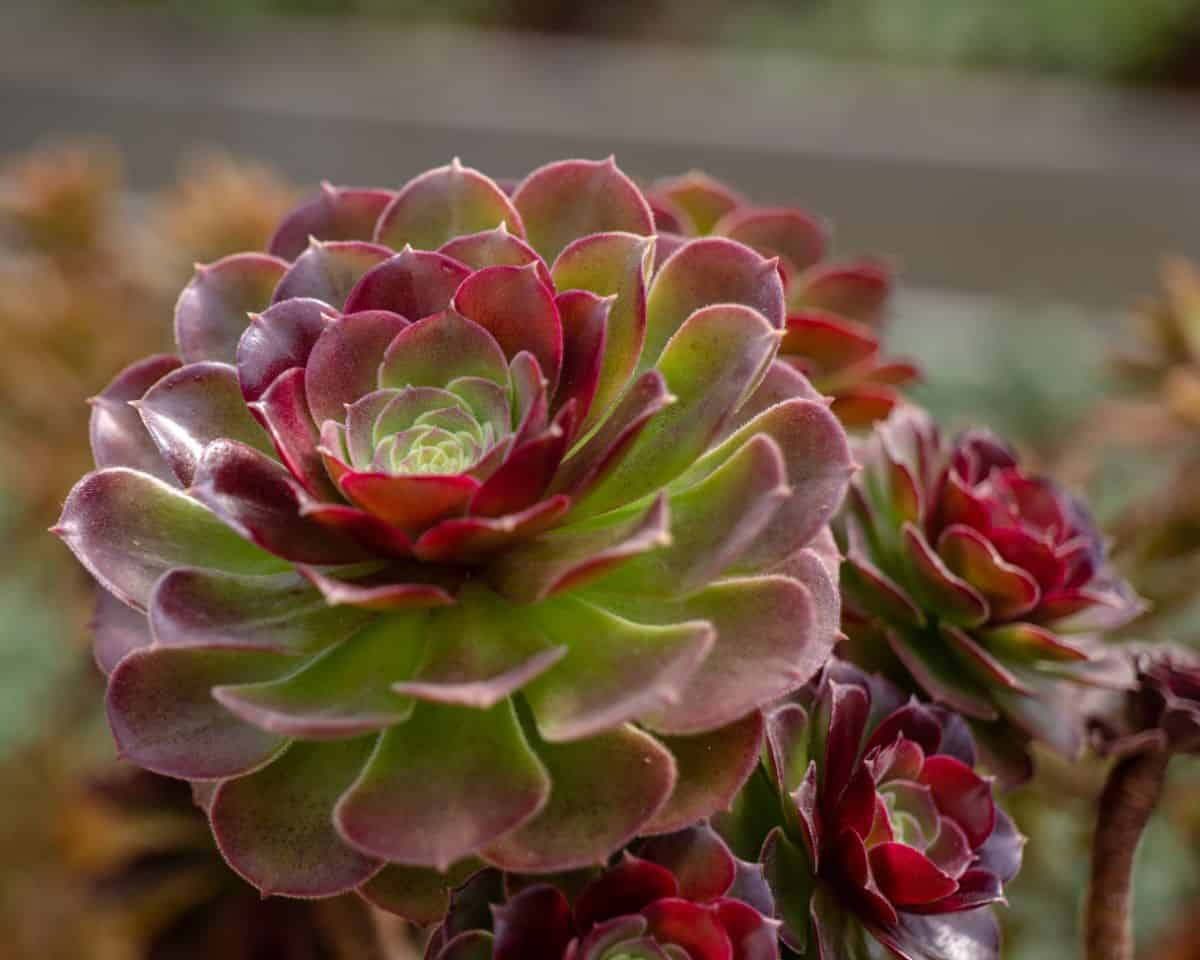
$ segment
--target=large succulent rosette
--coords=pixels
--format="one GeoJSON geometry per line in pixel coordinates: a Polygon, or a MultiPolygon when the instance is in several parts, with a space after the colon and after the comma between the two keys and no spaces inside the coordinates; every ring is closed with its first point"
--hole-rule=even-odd
{"type": "Polygon", "coordinates": [[[361,886],[376,900],[407,911],[440,882],[434,871],[481,858],[510,870],[555,871],[598,862],[639,832],[676,830],[726,803],[753,764],[761,736],[760,706],[804,683],[827,657],[837,624],[827,522],[842,496],[851,467],[843,429],[803,378],[775,359],[786,312],[776,262],[723,237],[688,242],[652,272],[653,217],[640,191],[610,162],[565,161],[535,170],[509,196],[487,177],[456,163],[419,176],[397,193],[329,187],[283,222],[268,254],[243,253],[200,268],[179,299],[175,320],[180,357],[155,356],[123,372],[95,402],[91,439],[98,468],[72,490],[57,531],[104,588],[97,623],[96,657],[109,676],[108,715],[121,752],[147,769],[201,783],[218,845],[234,868],[265,892],[318,897],[361,886]]]}
{"type": "Polygon", "coordinates": [[[985,431],[971,430],[948,443],[925,412],[905,406],[880,425],[858,453],[864,468],[854,481],[844,511],[843,624],[851,657],[869,667],[887,669],[898,679],[970,718],[994,768],[1016,779],[1029,771],[1023,744],[1038,739],[1070,757],[1081,747],[1083,720],[1064,683],[1120,684],[1131,680],[1119,657],[1105,655],[1096,635],[1124,624],[1141,612],[1141,601],[1107,564],[1104,545],[1084,506],[1049,479],[1024,472],[1010,448],[985,431]]]}
{"type": "Polygon", "coordinates": [[[994,801],[991,783],[975,771],[975,752],[966,723],[948,709],[905,699],[891,683],[833,659],[817,680],[774,710],[768,718],[768,747],[762,765],[740,794],[732,814],[723,815],[719,825],[740,856],[760,855],[774,900],[783,944],[797,955],[818,960],[859,960],[872,956],[868,936],[905,960],[986,960],[999,957],[999,932],[990,905],[1003,901],[1003,889],[1019,869],[1024,840],[994,801]]]}
{"type": "Polygon", "coordinates": [[[655,183],[649,194],[660,233],[659,256],[666,255],[689,236],[706,235],[725,236],[748,245],[769,256],[778,257],[785,288],[788,312],[780,356],[809,378],[818,390],[833,398],[833,410],[848,428],[864,428],[887,416],[901,399],[900,389],[920,378],[919,369],[909,360],[884,357],[880,343],[885,311],[894,285],[893,271],[886,262],[873,258],[827,259],[829,232],[827,225],[796,207],[756,207],[726,185],[702,173],[694,172],[655,183]]]}
{"type": "Polygon", "coordinates": [[[558,883],[538,883],[524,877],[503,877],[493,870],[476,875],[456,891],[445,921],[432,933],[425,960],[684,960],[778,960],[780,954],[770,894],[759,866],[737,860],[717,834],[703,825],[640,843],[636,855],[628,852],[607,868],[588,874],[557,878],[558,883]]]}

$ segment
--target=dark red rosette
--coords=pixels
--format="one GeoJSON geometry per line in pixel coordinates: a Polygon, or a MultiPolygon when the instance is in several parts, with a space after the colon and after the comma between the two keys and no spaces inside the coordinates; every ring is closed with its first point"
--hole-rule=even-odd
{"type": "Polygon", "coordinates": [[[897,409],[856,452],[864,468],[852,483],[840,530],[846,561],[843,565],[843,628],[850,639],[845,654],[866,667],[881,669],[971,719],[991,765],[1016,780],[1029,770],[1023,743],[1037,738],[1067,756],[1074,756],[1082,744],[1082,718],[1063,684],[1126,684],[1132,676],[1119,657],[1105,654],[1096,637],[1129,622],[1143,610],[1142,602],[1108,564],[1104,543],[1084,505],[1049,479],[1024,470],[1012,449],[986,431],[973,430],[947,442],[927,413],[911,406],[897,409]]]}
{"type": "Polygon", "coordinates": [[[769,892],[757,867],[737,860],[714,830],[704,825],[641,842],[636,855],[628,852],[613,865],[585,877],[566,877],[558,885],[512,876],[503,879],[493,870],[475,876],[457,891],[446,919],[430,938],[426,960],[665,960],[776,960],[780,955],[769,892]]]}
{"type": "Polygon", "coordinates": [[[976,771],[972,740],[964,720],[942,707],[905,699],[893,685],[840,661],[831,661],[817,681],[776,709],[768,720],[768,756],[719,826],[739,855],[758,850],[776,905],[782,942],[802,956],[831,960],[869,957],[868,935],[905,960],[985,960],[999,956],[999,932],[989,906],[1004,901],[1004,888],[1019,869],[1024,840],[994,800],[991,782],[976,771]]]}

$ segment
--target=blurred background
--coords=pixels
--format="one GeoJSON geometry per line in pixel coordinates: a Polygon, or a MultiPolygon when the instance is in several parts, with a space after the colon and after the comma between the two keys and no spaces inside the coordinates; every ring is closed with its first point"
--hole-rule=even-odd
{"type": "MultiPolygon", "coordinates": [[[[117,767],[100,708],[100,684],[86,648],[91,594],[67,551],[45,533],[72,482],[88,468],[86,400],[133,358],[169,346],[172,301],[196,262],[263,245],[276,218],[319,180],[391,187],[456,155],[496,176],[517,176],[550,158],[615,154],[623,169],[645,180],[701,167],[764,203],[797,204],[832,221],[837,251],[890,256],[902,277],[886,331],[890,351],[919,357],[927,376],[913,394],[950,423],[987,422],[1092,498],[1122,566],[1157,606],[1133,636],[1200,644],[1200,280],[1187,258],[1200,255],[1200,0],[441,0],[1,0],[0,62],[0,536],[0,956],[19,958],[360,958],[376,921],[353,904],[261,903],[222,867],[185,793],[117,767]]],[[[1040,960],[1073,954],[1091,805],[1104,771],[1095,762],[1069,769],[1047,761],[1039,780],[1011,800],[1031,842],[1025,871],[1013,887],[1006,958],[1040,960]]],[[[1200,958],[1200,769],[1178,760],[1170,796],[1151,827],[1139,868],[1139,941],[1146,959],[1200,958]]]]}

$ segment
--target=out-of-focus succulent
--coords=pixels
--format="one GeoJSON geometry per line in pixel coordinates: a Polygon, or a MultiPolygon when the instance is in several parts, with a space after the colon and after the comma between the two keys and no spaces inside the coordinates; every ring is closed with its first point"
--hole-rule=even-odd
{"type": "Polygon", "coordinates": [[[786,332],[779,355],[810,379],[816,389],[833,398],[833,410],[848,428],[864,428],[887,416],[900,400],[899,388],[918,380],[920,370],[910,361],[882,357],[880,335],[894,280],[889,264],[873,258],[827,260],[828,226],[796,207],[754,207],[733,189],[703,174],[692,173],[656,183],[649,193],[660,235],[660,258],[690,235],[724,235],[779,259],[787,300],[786,332]]]}
{"type": "Polygon", "coordinates": [[[995,769],[1016,780],[1029,771],[1023,742],[1036,738],[1071,757],[1081,746],[1082,717],[1065,694],[1064,682],[1117,683],[1130,679],[1121,658],[1103,655],[1093,635],[1125,624],[1142,610],[1141,602],[1108,565],[1103,544],[1083,505],[1048,479],[1024,473],[1012,451],[987,432],[972,430],[947,443],[927,413],[904,406],[878,427],[859,452],[864,469],[854,480],[844,511],[843,624],[851,657],[871,668],[885,669],[899,680],[972,719],[981,745],[995,769]]]}
{"type": "Polygon", "coordinates": [[[836,660],[830,662],[817,680],[769,713],[766,757],[719,826],[740,856],[761,855],[785,946],[801,956],[829,960],[857,960],[871,956],[866,934],[906,960],[984,960],[999,957],[999,932],[989,904],[1003,902],[1004,888],[1020,868],[1023,839],[994,801],[991,782],[976,772],[973,743],[964,720],[944,708],[908,700],[888,682],[836,660]]]}
{"type": "Polygon", "coordinates": [[[204,783],[217,844],[236,870],[265,892],[321,897],[357,887],[401,913],[435,917],[445,881],[435,872],[480,857],[503,868],[542,873],[598,863],[637,833],[674,831],[726,804],[754,763],[762,736],[759,708],[805,682],[828,656],[837,626],[827,521],[840,502],[851,468],[844,430],[801,375],[775,359],[786,312],[777,262],[725,237],[689,241],[651,273],[653,217],[640,191],[610,162],[567,161],[533,171],[509,196],[482,174],[455,163],[419,176],[398,192],[329,188],[284,220],[267,254],[239,254],[198,269],[175,310],[179,356],[154,356],[124,371],[94,404],[91,440],[97,466],[70,494],[57,531],[106,590],[97,615],[96,659],[109,675],[108,715],[122,753],[149,770],[204,783]]]}
{"type": "Polygon", "coordinates": [[[456,892],[446,918],[432,936],[426,954],[427,960],[672,960],[776,960],[780,956],[770,895],[759,867],[737,860],[715,832],[703,825],[641,843],[636,856],[627,852],[619,861],[592,875],[564,877],[560,886],[519,877],[502,878],[495,870],[476,875],[456,892]]]}
{"type": "Polygon", "coordinates": [[[1146,750],[1159,750],[1174,753],[1200,753],[1200,656],[1190,650],[1161,646],[1133,650],[1131,654],[1137,674],[1137,686],[1122,697],[1097,698],[1091,719],[1093,743],[1101,753],[1119,756],[1146,750]]]}
{"type": "Polygon", "coordinates": [[[367,907],[355,897],[319,904],[263,898],[231,872],[218,855],[202,812],[196,807],[188,784],[131,768],[120,768],[91,778],[71,805],[61,834],[66,861],[89,888],[95,932],[109,941],[129,945],[125,956],[159,960],[210,960],[215,957],[243,960],[270,957],[279,960],[354,960],[379,953],[372,949],[375,935],[367,907]]]}

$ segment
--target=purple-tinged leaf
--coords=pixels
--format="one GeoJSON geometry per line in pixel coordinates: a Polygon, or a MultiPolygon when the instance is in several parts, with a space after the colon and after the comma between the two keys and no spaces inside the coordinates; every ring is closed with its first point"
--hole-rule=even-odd
{"type": "Polygon", "coordinates": [[[640,370],[657,365],[664,348],[695,311],[717,305],[739,304],[758,312],[773,330],[784,328],[785,314],[783,289],[775,261],[766,259],[749,247],[727,239],[713,237],[690,241],[682,247],[665,262],[655,275],[648,294],[645,344],[641,355],[640,370]]]}
{"type": "Polygon", "coordinates": [[[175,483],[174,473],[164,461],[137,411],[130,403],[139,399],[160,379],[180,367],[180,360],[173,355],[157,354],[125,368],[99,395],[91,399],[90,439],[93,456],[97,468],[124,466],[149,474],[169,483],[175,483]]]}
{"type": "Polygon", "coordinates": [[[556,304],[563,327],[564,351],[562,368],[551,411],[556,412],[570,402],[574,402],[577,420],[581,425],[585,423],[596,396],[606,349],[607,333],[614,301],[613,297],[601,297],[584,290],[571,290],[556,296],[556,304]]]}
{"type": "Polygon", "coordinates": [[[669,801],[641,831],[646,834],[666,833],[681,829],[717,812],[729,809],[737,792],[749,777],[757,764],[762,747],[764,726],[762,714],[756,711],[733,723],[708,733],[682,737],[660,736],[659,740],[673,754],[678,770],[678,780],[669,801]]]}
{"type": "Polygon", "coordinates": [[[106,590],[97,588],[96,603],[90,625],[93,635],[93,653],[96,664],[105,675],[110,674],[124,657],[132,651],[150,646],[153,640],[145,614],[121,602],[106,590]]]}
{"type": "Polygon", "coordinates": [[[780,256],[792,272],[804,270],[822,259],[825,254],[828,229],[817,220],[795,208],[762,208],[746,207],[728,213],[714,225],[712,232],[747,245],[769,256],[780,256]]]}
{"type": "Polygon", "coordinates": [[[548,164],[530,173],[516,188],[511,201],[523,218],[528,242],[548,262],[552,262],[569,243],[580,237],[617,230],[647,236],[654,232],[653,214],[637,186],[620,171],[611,157],[603,161],[569,160],[548,164]]]}
{"type": "Polygon", "coordinates": [[[598,421],[620,394],[637,366],[645,336],[647,283],[655,245],[654,238],[628,233],[602,233],[583,237],[569,244],[557,258],[551,271],[558,290],[584,290],[602,297],[616,296],[608,316],[600,371],[589,425],[598,421]]]}
{"type": "Polygon", "coordinates": [[[443,388],[456,378],[475,377],[503,385],[508,383],[508,367],[503,351],[491,333],[476,323],[451,310],[446,310],[416,322],[394,339],[383,357],[378,376],[379,386],[397,388],[425,386],[443,388]]]}
{"type": "Polygon", "coordinates": [[[235,368],[223,363],[199,362],[186,365],[164,376],[134,405],[164,458],[183,485],[191,484],[205,447],[212,441],[226,439],[242,442],[265,454],[273,452],[274,448],[269,438],[245,405],[235,368]]]}
{"type": "Polygon", "coordinates": [[[541,281],[553,290],[554,285],[547,265],[524,240],[510,233],[502,223],[499,227],[471,234],[454,237],[438,249],[438,252],[455,260],[475,271],[494,266],[524,266],[531,263],[535,265],[541,281]]]}
{"type": "Polygon", "coordinates": [[[393,256],[390,249],[376,244],[359,241],[342,241],[322,242],[314,239],[308,247],[291,265],[275,289],[271,302],[276,304],[292,298],[310,298],[322,301],[348,313],[368,308],[361,306],[351,307],[347,302],[349,295],[363,276],[393,256]]]}
{"type": "Polygon", "coordinates": [[[938,537],[937,551],[950,570],[965,580],[986,598],[993,620],[1009,620],[1023,616],[1036,607],[1041,597],[1041,591],[1037,582],[1027,571],[1006,562],[986,537],[973,528],[961,524],[948,526],[938,537]]]}
{"type": "Polygon", "coordinates": [[[489,569],[489,581],[498,592],[518,603],[533,603],[593,580],[631,557],[666,546],[670,543],[668,516],[665,497],[660,497],[643,512],[607,526],[588,526],[577,530],[569,526],[548,532],[510,549],[498,558],[489,569]]]}
{"type": "Polygon", "coordinates": [[[305,383],[307,400],[314,421],[319,428],[328,420],[343,421],[346,406],[379,387],[379,367],[390,344],[410,323],[401,315],[385,311],[367,311],[344,316],[326,328],[313,346],[306,366],[305,383]]]}
{"type": "Polygon", "coordinates": [[[359,894],[372,905],[389,913],[395,914],[419,926],[431,925],[443,919],[450,904],[450,889],[466,880],[483,866],[476,860],[467,860],[454,865],[445,873],[428,868],[388,864],[359,888],[359,894]]]}
{"type": "Polygon", "coordinates": [[[429,562],[460,562],[476,560],[490,555],[518,541],[527,540],[554,526],[565,515],[570,504],[569,498],[558,494],[521,511],[496,517],[469,516],[444,520],[424,533],[414,546],[413,552],[420,559],[429,562]]]}
{"type": "Polygon", "coordinates": [[[294,367],[304,367],[315,343],[328,324],[336,319],[338,312],[322,301],[308,298],[295,298],[275,304],[262,313],[253,315],[237,346],[236,363],[238,378],[244,396],[247,402],[258,400],[281,374],[294,367]]]}
{"type": "Polygon", "coordinates": [[[567,655],[551,670],[532,680],[523,690],[541,736],[551,742],[576,741],[606,731],[678,701],[689,680],[713,645],[713,629],[701,620],[658,626],[630,622],[601,608],[568,596],[537,604],[528,610],[529,619],[551,644],[567,647],[567,655]]]}
{"type": "MultiPolygon", "coordinates": [[[[539,742],[533,748],[548,772],[553,787],[547,804],[535,818],[490,846],[483,854],[484,858],[505,870],[541,873],[568,870],[600,863],[613,851],[627,843],[666,804],[676,780],[675,764],[669,752],[655,739],[632,726],[624,726],[589,739],[558,744],[539,742]]],[[[489,758],[489,767],[494,766],[494,758],[489,758]]]]}
{"type": "Polygon", "coordinates": [[[339,802],[334,816],[339,830],[353,846],[371,855],[406,864],[442,869],[522,825],[545,806],[551,785],[546,770],[526,741],[511,704],[507,700],[486,711],[419,702],[409,720],[385,731],[361,776],[339,802]]]}
{"type": "Polygon", "coordinates": [[[906,631],[903,635],[888,628],[886,635],[889,645],[899,660],[935,703],[941,703],[968,717],[988,721],[997,719],[998,713],[987,692],[963,670],[961,662],[939,643],[906,631]]]}
{"type": "Polygon", "coordinates": [[[370,878],[380,867],[379,862],[347,847],[335,831],[331,816],[335,802],[362,768],[372,748],[371,738],[331,743],[294,742],[281,757],[262,770],[221,784],[211,802],[210,819],[217,846],[231,868],[265,896],[322,897],[348,892],[370,878]]]}
{"type": "Polygon", "coordinates": [[[688,957],[694,957],[700,960],[734,960],[733,947],[728,934],[720,922],[715,908],[702,906],[683,899],[664,898],[647,907],[642,913],[649,923],[649,930],[655,940],[683,947],[688,957]]]}
{"type": "Polygon", "coordinates": [[[495,934],[496,938],[494,960],[561,960],[572,938],[572,922],[570,906],[562,893],[550,885],[538,885],[523,891],[507,903],[493,907],[495,934]]]}
{"type": "Polygon", "coordinates": [[[237,573],[273,573],[287,568],[285,563],[242,539],[197,501],[151,476],[124,468],[110,468],[88,474],[76,484],[68,497],[55,531],[100,584],[128,604],[144,609],[156,580],[171,567],[197,566],[237,573]]]}
{"type": "Polygon", "coordinates": [[[567,645],[557,645],[530,624],[527,614],[475,582],[466,586],[455,604],[435,614],[425,629],[429,639],[425,656],[412,679],[392,685],[393,691],[420,699],[478,709],[490,709],[550,669],[568,653],[567,645]]]}
{"type": "Polygon", "coordinates": [[[288,742],[283,738],[242,722],[217,703],[210,694],[213,687],[224,683],[257,681],[277,676],[290,667],[290,658],[241,650],[152,647],[132,652],[123,659],[110,676],[107,697],[108,720],[121,755],[154,772],[178,778],[194,780],[218,779],[243,774],[271,761],[288,742]]]}
{"type": "Polygon", "coordinates": [[[319,500],[339,500],[340,494],[330,478],[319,450],[320,438],[308,407],[306,387],[306,373],[303,368],[295,367],[280,375],[250,408],[267,430],[277,454],[284,465],[309,494],[319,500]]]}
{"type": "Polygon", "coordinates": [[[365,273],[345,300],[346,313],[373,310],[384,310],[396,313],[415,321],[444,310],[448,307],[456,289],[471,272],[466,266],[443,254],[406,248],[399,253],[392,255],[365,273]]]}
{"type": "Polygon", "coordinates": [[[375,225],[380,215],[395,195],[384,190],[339,187],[323,182],[319,193],[296,208],[279,224],[269,244],[270,254],[292,261],[301,255],[309,245],[310,238],[326,241],[370,240],[374,233],[375,225]]]}
{"type": "Polygon", "coordinates": [[[878,326],[893,284],[893,270],[883,261],[863,258],[858,260],[825,262],[813,266],[796,279],[789,291],[789,305],[795,309],[818,309],[870,326],[878,326]]]}
{"type": "Polygon", "coordinates": [[[193,568],[175,568],[163,576],[156,585],[149,604],[149,624],[156,644],[165,647],[234,648],[286,654],[310,654],[350,636],[365,620],[367,615],[354,609],[329,607],[321,594],[302,578],[291,572],[267,576],[240,576],[193,568]]]}
{"type": "Polygon", "coordinates": [[[341,479],[340,484],[345,494],[359,506],[398,527],[410,536],[415,537],[438,522],[463,511],[480,484],[469,476],[401,475],[350,472],[341,479]]]}
{"type": "Polygon", "coordinates": [[[288,270],[288,263],[276,257],[254,253],[241,253],[227,257],[209,265],[197,265],[195,275],[182,292],[174,309],[175,338],[184,362],[213,361],[227,363],[235,362],[237,344],[248,323],[248,313],[263,311],[271,301],[272,292],[288,270]]]}
{"type": "Polygon", "coordinates": [[[299,513],[300,499],[292,476],[279,464],[250,447],[234,441],[218,440],[208,445],[198,466],[190,493],[246,539],[268,551],[297,563],[326,564],[350,563],[370,558],[370,554],[355,540],[347,536],[338,537],[328,528],[299,513]]]}
{"type": "Polygon", "coordinates": [[[690,315],[663,351],[658,366],[677,402],[650,420],[608,474],[575,502],[571,516],[584,519],[634,501],[674,479],[686,470],[706,449],[760,379],[773,358],[779,336],[756,310],[734,304],[707,307],[690,315]]]}
{"type": "Polygon", "coordinates": [[[451,164],[430,170],[409,181],[394,198],[379,218],[374,237],[375,241],[397,249],[409,245],[420,250],[434,250],[454,238],[483,231],[502,223],[517,236],[524,236],[524,228],[519,215],[506,195],[495,182],[477,170],[465,167],[455,158],[451,164]]]}
{"type": "Polygon", "coordinates": [[[423,628],[427,620],[424,614],[406,611],[382,617],[280,678],[264,682],[214,687],[213,695],[218,702],[245,721],[272,732],[308,740],[340,739],[378,731],[406,721],[413,711],[413,699],[391,692],[391,683],[410,679],[424,652],[423,628]]]}
{"type": "Polygon", "coordinates": [[[320,591],[326,603],[332,606],[352,606],[368,610],[387,611],[418,609],[450,605],[454,602],[451,583],[431,582],[427,579],[431,574],[437,579],[437,571],[418,566],[414,568],[385,568],[377,574],[353,579],[339,579],[309,566],[298,567],[300,573],[320,591]]]}
{"type": "Polygon", "coordinates": [[[957,888],[956,880],[934,865],[923,853],[903,843],[885,842],[873,846],[869,852],[872,875],[883,895],[897,907],[935,902],[953,893],[957,888]]]}
{"type": "Polygon", "coordinates": [[[911,522],[905,522],[903,528],[904,555],[911,575],[910,582],[913,591],[926,609],[934,610],[941,619],[952,624],[969,628],[979,626],[988,619],[989,611],[987,602],[978,590],[951,571],[930,545],[921,531],[911,522]]]}
{"type": "Polygon", "coordinates": [[[522,267],[501,266],[485,268],[472,274],[463,281],[453,296],[452,306],[455,311],[484,328],[493,336],[509,360],[522,351],[530,352],[551,384],[551,394],[558,379],[563,357],[563,334],[561,322],[552,291],[541,281],[533,264],[522,267]]]}
{"type": "Polygon", "coordinates": [[[710,902],[724,896],[736,879],[736,860],[726,844],[712,828],[705,823],[668,835],[654,837],[644,842],[638,850],[640,856],[666,868],[677,879],[679,895],[687,899],[702,902],[710,902]]]}

